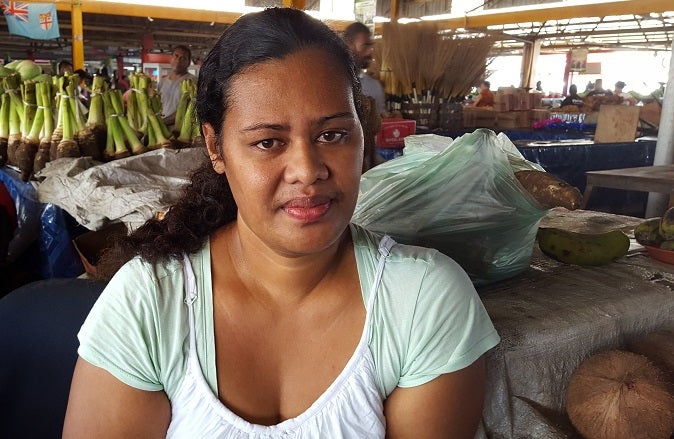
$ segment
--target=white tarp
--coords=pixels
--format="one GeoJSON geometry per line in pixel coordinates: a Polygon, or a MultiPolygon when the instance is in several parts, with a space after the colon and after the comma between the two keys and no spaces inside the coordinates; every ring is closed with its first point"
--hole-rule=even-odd
{"type": "Polygon", "coordinates": [[[192,172],[208,158],[203,148],[190,148],[177,150],[162,149],[102,164],[87,157],[72,159],[60,159],[48,163],[46,168],[40,172],[39,177],[45,178],[37,188],[39,202],[52,203],[64,209],[81,224],[91,230],[98,230],[111,222],[121,221],[130,229],[135,229],[159,212],[164,211],[178,199],[192,172]]]}

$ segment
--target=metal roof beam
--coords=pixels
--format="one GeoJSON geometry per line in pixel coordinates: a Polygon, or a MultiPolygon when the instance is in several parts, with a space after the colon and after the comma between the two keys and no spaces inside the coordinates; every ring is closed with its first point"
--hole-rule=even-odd
{"type": "Polygon", "coordinates": [[[507,8],[485,12],[473,13],[463,16],[449,17],[438,21],[442,28],[451,29],[462,28],[471,29],[497,25],[531,22],[542,22],[550,20],[560,20],[584,17],[600,17],[622,15],[660,13],[674,10],[673,0],[615,0],[589,3],[585,4],[554,3],[534,6],[526,8],[507,8]]]}

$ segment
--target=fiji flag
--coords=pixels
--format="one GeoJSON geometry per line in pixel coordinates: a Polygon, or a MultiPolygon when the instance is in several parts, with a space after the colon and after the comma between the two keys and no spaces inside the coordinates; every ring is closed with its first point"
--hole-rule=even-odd
{"type": "Polygon", "coordinates": [[[43,3],[31,3],[2,0],[2,9],[7,22],[9,33],[23,36],[33,39],[52,39],[59,38],[60,34],[57,19],[56,5],[43,3]]]}

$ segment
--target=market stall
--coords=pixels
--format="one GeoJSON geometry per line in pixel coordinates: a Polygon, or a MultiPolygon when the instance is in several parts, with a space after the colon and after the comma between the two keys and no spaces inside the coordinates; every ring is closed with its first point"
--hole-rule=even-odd
{"type": "MultiPolygon", "coordinates": [[[[674,328],[674,296],[671,289],[674,278],[674,266],[651,259],[640,246],[634,244],[628,256],[611,264],[599,267],[582,267],[563,264],[549,258],[536,249],[529,270],[515,278],[479,289],[479,293],[502,339],[501,344],[488,355],[488,396],[484,413],[483,438],[560,438],[578,437],[565,414],[566,390],[572,374],[583,360],[597,352],[625,347],[629,340],[663,328],[674,328]]],[[[553,211],[543,220],[541,225],[594,233],[618,229],[631,232],[640,219],[587,211],[553,211]]]]}

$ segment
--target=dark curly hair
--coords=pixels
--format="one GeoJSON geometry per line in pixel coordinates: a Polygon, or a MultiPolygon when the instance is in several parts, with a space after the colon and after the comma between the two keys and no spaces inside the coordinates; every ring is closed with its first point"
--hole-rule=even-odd
{"type": "MultiPolygon", "coordinates": [[[[356,67],[347,48],[341,39],[323,23],[298,10],[287,8],[271,8],[263,11],[244,15],[225,31],[205,59],[199,73],[196,104],[196,111],[200,123],[208,123],[213,127],[219,144],[226,115],[231,81],[239,73],[245,68],[271,59],[280,59],[305,48],[318,48],[333,56],[344,68],[344,72],[351,86],[358,116],[363,121],[360,97],[361,89],[356,67]]],[[[119,240],[103,254],[97,268],[97,277],[108,280],[126,262],[137,255],[152,263],[179,258],[184,254],[198,251],[210,235],[222,226],[235,220],[237,215],[237,207],[225,175],[216,173],[209,161],[194,172],[179,201],[169,209],[163,219],[151,219],[128,236],[119,240]]]]}

